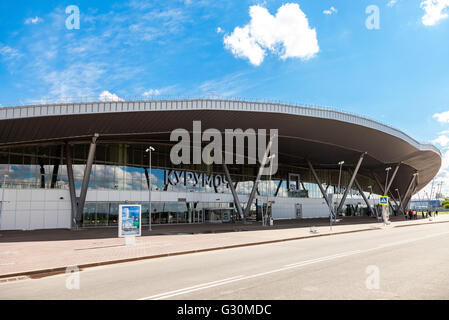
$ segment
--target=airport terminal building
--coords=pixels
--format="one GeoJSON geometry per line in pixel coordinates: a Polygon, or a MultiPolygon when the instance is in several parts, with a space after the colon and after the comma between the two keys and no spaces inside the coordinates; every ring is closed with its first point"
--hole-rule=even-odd
{"type": "MultiPolygon", "coordinates": [[[[142,225],[153,224],[226,223],[242,219],[260,219],[260,213],[268,205],[274,220],[323,217],[331,215],[377,215],[378,195],[390,196],[390,214],[401,214],[409,204],[412,196],[430,182],[439,171],[442,160],[440,151],[434,146],[420,143],[397,129],[359,116],[321,108],[286,104],[209,98],[203,99],[99,102],[42,105],[0,108],[0,163],[1,205],[0,230],[22,230],[115,227],[118,223],[118,209],[120,204],[142,204],[142,225]],[[169,156],[175,143],[170,137],[173,130],[181,128],[194,135],[193,123],[199,121],[203,130],[213,128],[224,134],[226,130],[278,130],[277,171],[271,175],[259,176],[262,163],[206,164],[174,164],[169,156]],[[148,210],[151,196],[151,215],[148,210]]],[[[200,149],[208,143],[201,141],[200,149]]],[[[268,134],[267,143],[273,138],[268,134]]]]}

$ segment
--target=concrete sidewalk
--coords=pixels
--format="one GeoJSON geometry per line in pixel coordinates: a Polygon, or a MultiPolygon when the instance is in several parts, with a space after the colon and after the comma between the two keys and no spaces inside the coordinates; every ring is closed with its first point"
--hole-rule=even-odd
{"type": "MultiPolygon", "coordinates": [[[[150,236],[146,230],[141,237],[136,239],[136,246],[124,246],[124,239],[117,238],[117,228],[94,229],[75,231],[64,230],[16,231],[4,231],[0,233],[0,280],[10,278],[26,276],[39,277],[49,274],[64,272],[67,266],[78,266],[80,269],[100,265],[198,252],[285,241],[314,237],[374,230],[382,228],[384,224],[376,222],[373,218],[354,218],[350,217],[344,219],[330,231],[328,219],[320,219],[296,221],[278,221],[274,227],[261,227],[259,223],[254,223],[245,225],[239,224],[194,225],[174,226],[156,226],[150,236]],[[315,227],[316,232],[311,232],[311,226],[315,227]]],[[[431,221],[424,219],[406,221],[395,216],[389,228],[427,224],[449,222],[449,215],[441,215],[431,221]]]]}

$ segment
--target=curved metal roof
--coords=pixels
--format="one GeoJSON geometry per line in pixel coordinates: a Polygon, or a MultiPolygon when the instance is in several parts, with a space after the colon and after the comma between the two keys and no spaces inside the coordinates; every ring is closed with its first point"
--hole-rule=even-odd
{"type": "Polygon", "coordinates": [[[65,141],[86,140],[95,133],[99,133],[102,139],[121,139],[143,141],[149,137],[168,140],[169,133],[176,128],[191,128],[193,120],[202,120],[203,129],[212,128],[223,130],[229,128],[279,129],[279,152],[281,156],[280,162],[289,165],[300,165],[304,163],[300,160],[307,158],[323,168],[331,167],[343,159],[348,163],[355,163],[362,152],[367,152],[367,157],[362,166],[361,173],[368,176],[370,172],[377,172],[379,178],[383,176],[385,166],[396,163],[403,162],[397,178],[392,188],[406,189],[412,173],[419,172],[417,191],[425,186],[439,171],[441,164],[441,153],[435,146],[421,143],[399,130],[366,118],[338,111],[285,104],[229,100],[207,99],[193,99],[191,100],[168,100],[101,102],[61,104],[0,108],[0,147],[25,144],[47,143],[53,141],[65,141]]]}

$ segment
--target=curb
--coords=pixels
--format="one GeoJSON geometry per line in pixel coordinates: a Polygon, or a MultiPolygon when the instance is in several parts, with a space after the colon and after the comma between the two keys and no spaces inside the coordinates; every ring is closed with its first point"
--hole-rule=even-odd
{"type": "MultiPolygon", "coordinates": [[[[89,268],[108,265],[154,259],[165,257],[177,256],[198,253],[222,250],[261,245],[285,242],[299,240],[321,237],[338,235],[377,230],[382,230],[381,226],[380,227],[369,228],[354,230],[331,233],[311,235],[298,237],[279,239],[248,243],[217,247],[169,253],[154,255],[131,258],[98,262],[79,265],[77,267],[80,271],[89,268]]],[[[46,277],[65,273],[68,266],[64,267],[60,267],[31,271],[0,275],[0,283],[10,282],[27,279],[38,279],[46,277]]],[[[393,228],[399,228],[423,225],[446,223],[449,223],[449,221],[440,221],[438,222],[424,223],[410,224],[397,226],[393,226],[393,228]]]]}

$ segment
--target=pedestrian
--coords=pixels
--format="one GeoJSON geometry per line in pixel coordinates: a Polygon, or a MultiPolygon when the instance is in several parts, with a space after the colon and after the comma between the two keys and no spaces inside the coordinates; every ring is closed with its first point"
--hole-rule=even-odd
{"type": "Polygon", "coordinates": [[[409,212],[409,220],[412,220],[413,218],[413,212],[411,209],[409,212]]]}
{"type": "Polygon", "coordinates": [[[435,214],[435,216],[438,216],[438,211],[436,209],[435,214]]]}

